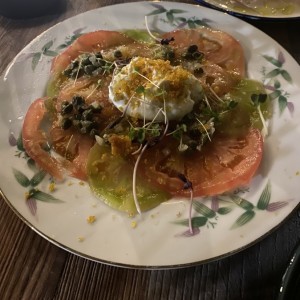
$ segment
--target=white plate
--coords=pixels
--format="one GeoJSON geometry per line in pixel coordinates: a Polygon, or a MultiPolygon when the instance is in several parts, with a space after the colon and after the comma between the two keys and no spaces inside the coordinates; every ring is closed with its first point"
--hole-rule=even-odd
{"type": "Polygon", "coordinates": [[[184,266],[209,261],[235,253],[254,243],[279,225],[297,207],[299,200],[300,168],[300,120],[299,100],[300,94],[300,69],[297,63],[280,45],[260,31],[246,23],[231,16],[209,9],[192,5],[164,2],[139,2],[105,7],[84,13],[56,25],[36,38],[18,54],[1,78],[0,87],[1,111],[0,125],[1,189],[8,203],[22,220],[41,235],[55,244],[78,255],[97,261],[127,267],[164,268],[184,266]],[[264,81],[269,92],[273,94],[275,111],[270,127],[270,135],[265,142],[265,152],[262,165],[247,190],[240,191],[238,195],[244,199],[243,201],[218,201],[208,198],[203,202],[210,210],[199,212],[193,211],[193,216],[198,217],[200,233],[192,237],[181,236],[188,228],[174,223],[188,218],[188,201],[166,203],[147,213],[133,219],[108,207],[92,195],[88,186],[70,178],[66,183],[58,185],[53,193],[48,190],[49,178],[45,178],[36,188],[65,202],[25,201],[25,194],[30,189],[20,185],[13,173],[21,172],[30,180],[34,175],[14,143],[12,136],[18,137],[22,124],[22,120],[30,103],[44,94],[52,56],[72,40],[75,35],[85,32],[101,29],[120,30],[134,28],[145,29],[144,16],[151,13],[148,19],[150,28],[167,32],[178,27],[193,27],[205,23],[230,33],[241,42],[245,50],[249,77],[264,81]],[[87,222],[88,216],[96,216],[96,221],[92,224],[87,222]],[[270,195],[270,199],[264,198],[266,202],[259,200],[265,189],[264,195],[270,195]]]}
{"type": "Polygon", "coordinates": [[[275,5],[273,0],[256,0],[254,1],[250,0],[246,1],[234,0],[223,0],[219,1],[213,0],[196,0],[196,2],[207,5],[207,6],[225,11],[236,16],[245,17],[253,19],[264,19],[281,20],[293,18],[300,18],[300,0],[291,0],[287,1],[283,0],[276,0],[281,2],[279,2],[275,5]]]}

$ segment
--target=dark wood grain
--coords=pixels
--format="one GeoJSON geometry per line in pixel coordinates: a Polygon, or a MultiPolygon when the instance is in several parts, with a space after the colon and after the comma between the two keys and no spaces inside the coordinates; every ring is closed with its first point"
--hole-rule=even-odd
{"type": "MultiPolygon", "coordinates": [[[[135,299],[199,299],[203,300],[220,299],[236,300],[241,299],[275,299],[278,292],[280,281],[289,259],[292,251],[300,239],[300,223],[299,212],[295,211],[280,227],[256,244],[236,254],[221,260],[193,267],[173,270],[141,270],[125,269],[102,264],[87,260],[69,253],[45,240],[27,226],[16,216],[3,199],[0,199],[0,299],[135,299]]],[[[95,0],[68,0],[60,12],[39,18],[24,20],[12,20],[0,16],[0,72],[2,73],[9,63],[18,52],[37,35],[58,22],[84,11],[111,4],[125,2],[110,0],[103,1],[95,0]]],[[[300,64],[300,40],[298,34],[300,30],[300,21],[272,22],[251,21],[250,23],[268,34],[285,47],[300,64]]],[[[189,3],[193,1],[184,1],[189,3]]]]}

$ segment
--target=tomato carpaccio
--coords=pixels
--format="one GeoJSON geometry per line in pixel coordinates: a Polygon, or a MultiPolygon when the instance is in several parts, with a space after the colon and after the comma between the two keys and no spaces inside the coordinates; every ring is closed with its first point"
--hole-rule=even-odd
{"type": "MultiPolygon", "coordinates": [[[[212,106],[216,107],[215,103],[221,103],[220,98],[236,87],[243,77],[245,72],[244,54],[241,45],[231,36],[223,32],[200,27],[192,30],[180,30],[163,35],[162,39],[175,40],[164,48],[159,43],[154,47],[131,38],[124,33],[109,31],[100,31],[84,34],[53,60],[49,83],[49,98],[54,99],[50,133],[53,149],[62,156],[62,162],[47,165],[54,159],[42,149],[45,134],[41,133],[43,139],[37,140],[41,122],[46,112],[41,100],[38,101],[39,105],[32,105],[25,120],[23,129],[26,151],[34,157],[39,165],[55,177],[61,179],[63,168],[74,177],[85,180],[88,174],[86,167],[89,152],[95,142],[95,136],[85,135],[73,128],[65,130],[61,128],[61,120],[76,122],[86,126],[92,122],[81,113],[63,113],[62,108],[65,103],[71,105],[75,96],[84,98],[86,116],[89,109],[93,110],[94,103],[101,104],[101,120],[97,118],[97,134],[101,135],[114,119],[121,116],[122,112],[118,110],[108,98],[109,85],[118,68],[120,62],[127,64],[135,57],[149,57],[154,60],[160,52],[160,59],[168,60],[165,55],[174,59],[174,65],[187,69],[203,85],[203,89],[207,94],[206,101],[212,101],[212,106]],[[190,46],[197,49],[195,58],[204,54],[204,61],[191,60],[185,55],[191,51],[190,46]],[[69,76],[64,72],[71,64],[76,77],[69,76]],[[27,122],[34,114],[41,115],[38,120],[27,122]],[[115,60],[116,53],[124,55],[120,61],[115,60]],[[93,73],[84,72],[92,67],[93,73]],[[83,54],[94,56],[81,58],[83,54]],[[80,69],[83,73],[79,78],[80,69]]],[[[184,185],[188,180],[192,185],[195,197],[221,194],[249,183],[256,171],[262,158],[263,140],[260,131],[247,125],[248,130],[241,135],[222,135],[216,131],[202,147],[201,151],[189,149],[183,152],[178,150],[179,141],[172,137],[170,132],[155,145],[147,148],[139,161],[138,173],[152,185],[175,196],[189,197],[190,189],[184,189],[184,185]]],[[[203,107],[212,109],[209,104],[205,107],[204,100],[194,117],[197,121],[203,107]]],[[[201,123],[212,124],[211,120],[203,114],[201,123]]],[[[131,155],[130,161],[133,165],[139,154],[131,155]]],[[[128,136],[129,130],[120,133],[128,136]]],[[[127,129],[135,122],[127,123],[127,129]]],[[[204,131],[209,135],[204,125],[204,131]]],[[[137,146],[143,146],[144,141],[137,146]]],[[[143,91],[147,90],[142,85],[143,91]]]]}
{"type": "Polygon", "coordinates": [[[188,196],[190,192],[184,188],[184,180],[191,182],[193,188],[194,196],[207,196],[218,195],[249,183],[260,165],[263,153],[263,137],[258,129],[250,129],[245,135],[239,136],[215,136],[212,142],[207,142],[201,151],[197,151],[181,153],[177,150],[171,140],[162,143],[156,147],[151,148],[147,151],[141,164],[141,171],[153,184],[164,188],[169,191],[175,196],[188,196]]]}

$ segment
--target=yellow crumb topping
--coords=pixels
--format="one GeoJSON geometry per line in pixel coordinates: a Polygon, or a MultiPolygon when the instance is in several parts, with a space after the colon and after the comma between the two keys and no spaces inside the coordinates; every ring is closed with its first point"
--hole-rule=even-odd
{"type": "MultiPolygon", "coordinates": [[[[180,67],[173,67],[170,62],[159,59],[152,59],[139,57],[131,61],[131,65],[122,69],[121,74],[126,76],[120,80],[118,80],[114,83],[113,92],[115,100],[124,100],[124,93],[130,98],[135,93],[138,88],[143,87],[145,93],[152,94],[154,101],[160,102],[167,97],[169,102],[170,101],[176,102],[181,100],[187,90],[186,85],[191,73],[180,67]],[[159,85],[162,81],[164,84],[159,85]]],[[[140,105],[140,101],[136,101],[135,104],[140,105]]]]}
{"type": "Polygon", "coordinates": [[[87,223],[91,224],[95,222],[96,221],[96,217],[92,215],[90,216],[88,216],[87,221],[87,223]]]}
{"type": "Polygon", "coordinates": [[[136,221],[132,221],[131,223],[131,227],[134,228],[138,227],[137,226],[137,222],[136,221]]]}
{"type": "Polygon", "coordinates": [[[55,190],[56,186],[54,182],[52,182],[50,183],[48,188],[50,192],[53,192],[55,190]]]}

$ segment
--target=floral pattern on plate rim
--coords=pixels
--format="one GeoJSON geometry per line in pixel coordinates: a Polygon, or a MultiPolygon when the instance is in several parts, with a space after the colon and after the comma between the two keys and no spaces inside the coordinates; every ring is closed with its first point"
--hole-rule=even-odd
{"type": "MultiPolygon", "coordinates": [[[[271,183],[268,179],[264,188],[257,201],[256,205],[246,199],[246,194],[250,191],[246,188],[239,189],[230,194],[226,194],[212,197],[206,197],[200,200],[196,198],[192,203],[193,214],[190,219],[182,219],[171,222],[174,224],[189,227],[189,221],[191,223],[193,231],[187,230],[177,235],[187,237],[199,234],[201,227],[214,228],[217,224],[220,217],[228,214],[237,208],[241,210],[241,214],[232,224],[231,229],[240,227],[251,221],[259,211],[273,212],[278,210],[289,204],[289,200],[283,201],[271,202],[271,183]],[[203,204],[209,202],[211,204],[203,204]]],[[[9,145],[17,147],[16,156],[21,157],[26,159],[28,167],[35,172],[31,178],[13,167],[12,171],[17,182],[26,189],[24,194],[28,208],[33,216],[37,214],[37,205],[36,201],[42,201],[52,203],[63,203],[64,201],[56,198],[51,194],[55,189],[55,182],[50,177],[49,182],[49,193],[40,190],[36,187],[45,179],[47,174],[43,171],[37,169],[33,160],[27,156],[23,148],[21,136],[17,139],[11,134],[9,134],[9,145]]],[[[266,89],[271,100],[277,100],[281,115],[287,109],[292,114],[294,110],[294,104],[288,101],[289,93],[282,88],[282,80],[290,84],[292,83],[292,78],[286,69],[284,69],[285,59],[283,54],[280,50],[276,58],[268,55],[262,55],[268,64],[261,69],[262,78],[261,79],[266,89]]],[[[176,29],[183,28],[196,28],[200,26],[205,26],[210,27],[211,20],[207,19],[199,19],[193,16],[187,18],[179,15],[187,12],[179,9],[174,9],[166,10],[162,4],[151,3],[152,7],[156,8],[146,15],[147,17],[156,16],[160,16],[160,22],[165,23],[176,29]]],[[[34,52],[21,56],[22,60],[31,59],[31,65],[33,72],[44,55],[45,57],[54,57],[67,47],[77,38],[84,33],[84,28],[79,28],[70,35],[66,36],[63,42],[54,48],[54,40],[50,40],[43,45],[40,51],[34,52]]]]}

